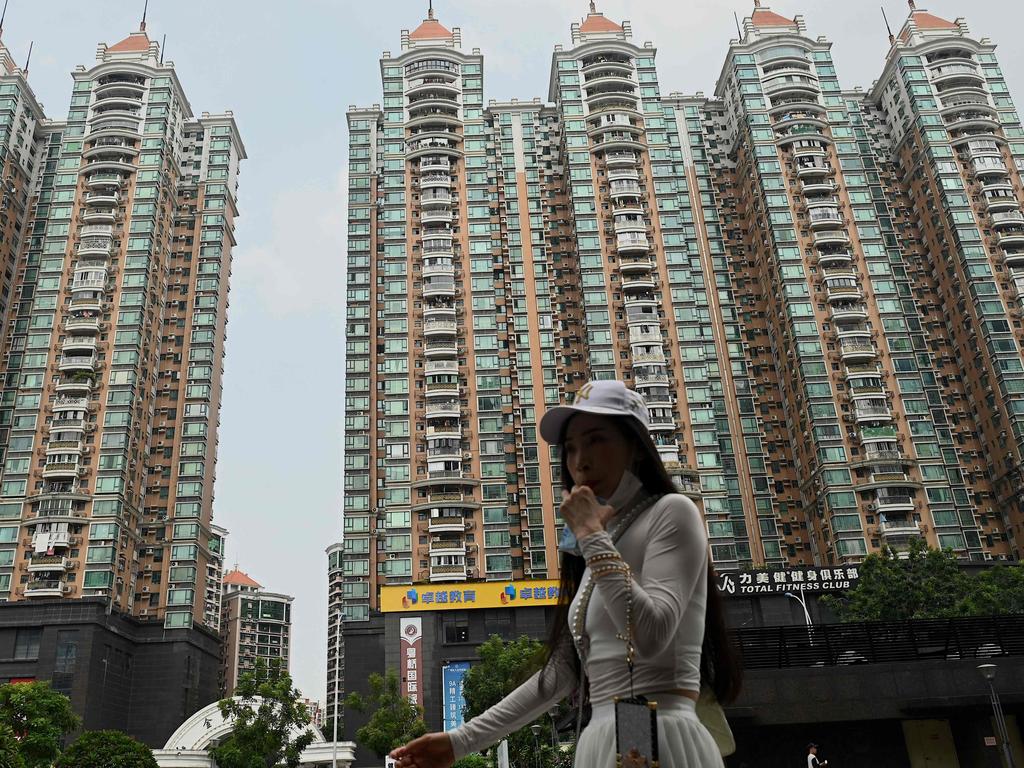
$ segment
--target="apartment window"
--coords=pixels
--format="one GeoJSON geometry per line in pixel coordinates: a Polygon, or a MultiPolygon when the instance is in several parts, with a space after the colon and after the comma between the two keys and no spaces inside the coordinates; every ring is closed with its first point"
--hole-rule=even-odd
{"type": "Polygon", "coordinates": [[[28,628],[24,629],[19,629],[16,636],[14,656],[15,660],[36,660],[39,656],[39,649],[42,631],[42,628],[28,628]]]}

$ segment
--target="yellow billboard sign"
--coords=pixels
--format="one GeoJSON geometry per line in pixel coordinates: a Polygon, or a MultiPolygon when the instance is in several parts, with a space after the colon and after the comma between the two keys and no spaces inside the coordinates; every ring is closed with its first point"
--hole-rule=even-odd
{"type": "Polygon", "coordinates": [[[384,586],[380,588],[380,611],[385,612],[409,612],[502,607],[515,608],[556,605],[559,597],[559,582],[555,580],[524,580],[520,581],[506,581],[402,586],[384,586]]]}

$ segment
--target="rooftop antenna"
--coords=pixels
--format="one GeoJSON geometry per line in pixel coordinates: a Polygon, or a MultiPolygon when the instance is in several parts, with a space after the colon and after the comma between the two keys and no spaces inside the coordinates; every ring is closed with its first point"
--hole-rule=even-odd
{"type": "Polygon", "coordinates": [[[755,8],[760,8],[761,6],[760,0],[754,0],[754,4],[755,8]]]}
{"type": "Polygon", "coordinates": [[[740,25],[736,11],[733,12],[738,38],[738,39],[742,39],[742,34],[740,25]]]}
{"type": "Polygon", "coordinates": [[[160,50],[160,57],[159,64],[163,66],[164,58],[164,54],[166,42],[166,32],[162,38],[160,50]]]}
{"type": "Polygon", "coordinates": [[[591,14],[595,14],[597,13],[595,0],[590,0],[589,6],[590,8],[590,12],[591,14]]]}
{"type": "Polygon", "coordinates": [[[0,12],[0,35],[2,35],[3,29],[3,25],[6,13],[8,2],[8,0],[4,0],[3,9],[1,14],[0,12]]]}
{"type": "Polygon", "coordinates": [[[917,11],[916,7],[915,0],[908,0],[908,3],[911,11],[917,11]]]}
{"type": "Polygon", "coordinates": [[[148,8],[148,1],[150,0],[145,0],[143,13],[142,18],[140,24],[139,31],[146,31],[146,19],[148,8]]]}
{"type": "Polygon", "coordinates": [[[884,9],[884,7],[880,7],[888,34],[888,37],[890,44],[894,44],[895,39],[886,16],[884,9]]]}
{"type": "Polygon", "coordinates": [[[433,9],[432,0],[428,0],[428,19],[433,19],[434,17],[434,13],[433,9]]]}
{"type": "Polygon", "coordinates": [[[27,76],[29,70],[29,66],[34,45],[34,41],[30,41],[30,45],[24,69],[24,74],[27,76]]]}

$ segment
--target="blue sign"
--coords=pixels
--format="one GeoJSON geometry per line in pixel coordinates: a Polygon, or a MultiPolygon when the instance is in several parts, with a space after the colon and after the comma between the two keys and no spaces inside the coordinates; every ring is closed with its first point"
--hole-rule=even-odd
{"type": "Polygon", "coordinates": [[[443,702],[443,714],[444,730],[449,731],[462,725],[464,721],[463,711],[465,704],[463,693],[464,678],[471,665],[467,662],[449,662],[442,666],[443,702]]]}

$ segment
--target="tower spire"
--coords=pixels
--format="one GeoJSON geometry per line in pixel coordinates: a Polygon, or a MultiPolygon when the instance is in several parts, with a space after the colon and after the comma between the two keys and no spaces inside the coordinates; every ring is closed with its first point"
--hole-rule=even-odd
{"type": "Polygon", "coordinates": [[[144,4],[144,8],[140,24],[139,31],[146,31],[146,19],[148,8],[148,0],[145,0],[144,4]]]}
{"type": "Polygon", "coordinates": [[[908,3],[911,11],[913,11],[917,10],[915,0],[908,0],[908,3]]]}
{"type": "Polygon", "coordinates": [[[4,20],[6,15],[6,12],[8,4],[8,0],[4,0],[2,13],[0,13],[0,37],[2,37],[4,20]]]}
{"type": "Polygon", "coordinates": [[[597,13],[596,4],[595,0],[590,0],[589,6],[590,8],[590,13],[593,14],[597,13]]]}
{"type": "Polygon", "coordinates": [[[884,10],[884,7],[880,7],[884,22],[888,33],[888,37],[890,44],[894,44],[895,39],[884,10]]]}
{"type": "Polygon", "coordinates": [[[434,14],[432,0],[428,0],[428,19],[434,19],[434,14]]]}
{"type": "Polygon", "coordinates": [[[755,8],[760,8],[761,6],[760,0],[754,0],[754,4],[755,8]]]}
{"type": "Polygon", "coordinates": [[[34,41],[30,41],[30,45],[25,64],[24,71],[25,77],[28,74],[31,57],[34,45],[34,41]]]}

